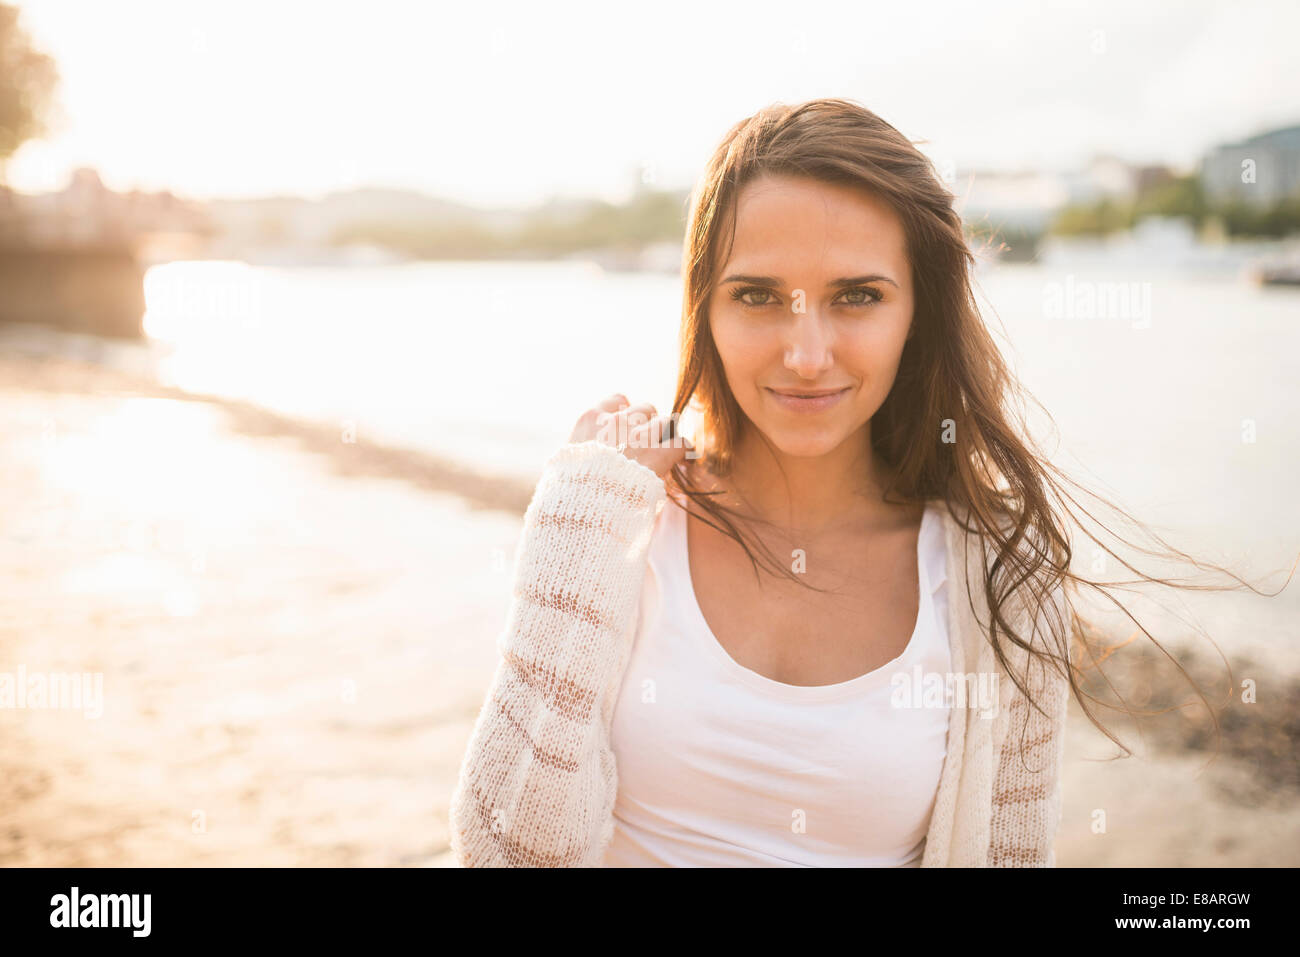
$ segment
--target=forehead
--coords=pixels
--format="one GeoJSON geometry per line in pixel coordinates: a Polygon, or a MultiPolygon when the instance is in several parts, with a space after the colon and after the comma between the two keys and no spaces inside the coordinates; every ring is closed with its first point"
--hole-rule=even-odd
{"type": "Polygon", "coordinates": [[[764,175],[744,185],[737,199],[735,238],[723,270],[741,266],[747,272],[783,275],[799,270],[848,275],[870,271],[883,271],[902,282],[907,263],[905,231],[899,218],[888,204],[864,189],[799,177],[764,175]]]}

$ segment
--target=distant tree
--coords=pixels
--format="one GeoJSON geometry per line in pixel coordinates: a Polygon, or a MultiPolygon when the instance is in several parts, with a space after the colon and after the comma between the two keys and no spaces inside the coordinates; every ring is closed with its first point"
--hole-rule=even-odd
{"type": "Polygon", "coordinates": [[[1220,205],[1216,210],[1222,218],[1228,234],[1237,237],[1273,239],[1286,237],[1300,231],[1300,195],[1282,199],[1265,206],[1258,206],[1238,200],[1220,205]]]}
{"type": "Polygon", "coordinates": [[[18,23],[19,11],[15,6],[0,3],[0,182],[4,182],[4,172],[8,159],[26,141],[46,133],[45,114],[58,80],[57,68],[52,58],[34,49],[29,38],[18,23]]]}
{"type": "Polygon", "coordinates": [[[1093,203],[1072,205],[1062,208],[1053,219],[1049,231],[1056,235],[1105,235],[1123,231],[1132,227],[1134,220],[1132,203],[1118,199],[1104,198],[1093,203]]]}
{"type": "Polygon", "coordinates": [[[1136,219],[1152,216],[1181,217],[1191,220],[1194,225],[1199,226],[1207,214],[1208,205],[1199,176],[1192,174],[1165,181],[1144,191],[1137,198],[1134,213],[1136,219]]]}
{"type": "Polygon", "coordinates": [[[687,192],[643,190],[622,206],[595,199],[577,214],[558,216],[546,205],[529,213],[517,228],[501,230],[476,223],[472,217],[418,225],[365,221],[352,222],[337,230],[331,238],[335,245],[363,242],[393,248],[418,258],[548,258],[588,250],[642,247],[658,241],[683,241],[687,192]]]}

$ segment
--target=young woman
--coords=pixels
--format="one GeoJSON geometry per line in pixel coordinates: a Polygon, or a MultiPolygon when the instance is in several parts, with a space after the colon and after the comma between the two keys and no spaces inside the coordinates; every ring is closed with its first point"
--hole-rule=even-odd
{"type": "Polygon", "coordinates": [[[583,414],[566,445],[547,462],[526,517],[502,659],[470,741],[451,806],[452,848],[464,866],[1051,866],[1061,804],[1059,778],[1068,692],[1079,694],[1071,640],[1078,636],[1068,538],[1049,499],[1055,469],[1028,447],[1004,411],[1014,383],[975,306],[968,276],[973,260],[952,198],[925,156],[891,126],[851,101],[833,99],[769,108],[736,125],[718,147],[692,198],[684,267],[685,286],[678,388],[670,416],[616,394],[583,414]],[[688,405],[701,415],[693,444],[673,434],[688,405]]]}

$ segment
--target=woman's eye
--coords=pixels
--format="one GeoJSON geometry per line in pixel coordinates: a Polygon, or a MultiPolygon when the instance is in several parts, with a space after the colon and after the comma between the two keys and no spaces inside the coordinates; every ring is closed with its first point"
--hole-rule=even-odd
{"type": "Polygon", "coordinates": [[[847,297],[853,297],[861,294],[861,298],[847,299],[847,303],[851,305],[870,305],[880,301],[883,298],[880,293],[873,289],[868,287],[856,287],[845,291],[844,295],[847,297]]]}
{"type": "Polygon", "coordinates": [[[748,306],[758,307],[770,304],[767,298],[772,295],[770,290],[760,287],[741,287],[732,290],[731,298],[748,306]],[[756,296],[760,297],[760,301],[752,301],[745,297],[756,296]]]}

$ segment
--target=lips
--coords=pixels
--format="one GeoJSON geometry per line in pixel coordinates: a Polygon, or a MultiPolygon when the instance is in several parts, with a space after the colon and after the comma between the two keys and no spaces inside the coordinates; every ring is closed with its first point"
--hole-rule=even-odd
{"type": "Polygon", "coordinates": [[[767,392],[779,406],[789,411],[801,413],[816,413],[829,409],[839,402],[848,394],[850,386],[837,390],[811,390],[803,391],[766,389],[767,392]]]}

